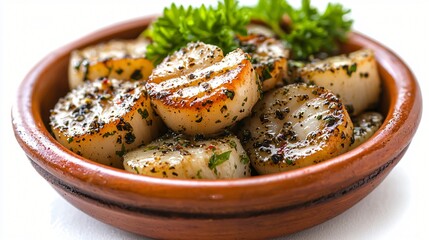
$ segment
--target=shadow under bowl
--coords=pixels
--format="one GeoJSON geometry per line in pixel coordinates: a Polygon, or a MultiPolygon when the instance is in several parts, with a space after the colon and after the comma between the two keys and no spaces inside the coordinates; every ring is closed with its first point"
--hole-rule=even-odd
{"type": "Polygon", "coordinates": [[[417,81],[405,63],[394,53],[379,43],[359,33],[351,33],[348,42],[342,46],[344,52],[349,52],[362,48],[374,49],[382,82],[383,94],[379,109],[386,118],[380,129],[367,141],[355,149],[339,156],[315,165],[282,173],[251,177],[246,179],[224,180],[184,180],[162,179],[138,175],[99,164],[79,156],[59,144],[50,134],[48,120],[49,112],[60,97],[64,96],[68,90],[67,69],[71,50],[115,38],[135,38],[155,17],[149,16],[115,25],[96,32],[52,52],[31,70],[21,84],[12,111],[12,120],[16,138],[37,171],[71,204],[93,217],[118,228],[153,238],[196,239],[218,239],[231,238],[258,239],[286,235],[319,224],[345,211],[370,193],[389,173],[405,153],[420,122],[422,107],[422,97],[417,81]]]}

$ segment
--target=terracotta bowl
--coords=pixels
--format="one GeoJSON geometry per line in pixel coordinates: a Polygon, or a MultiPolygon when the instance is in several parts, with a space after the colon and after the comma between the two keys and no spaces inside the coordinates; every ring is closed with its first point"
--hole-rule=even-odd
{"type": "Polygon", "coordinates": [[[32,69],[21,84],[12,113],[15,136],[34,167],[67,201],[91,216],[119,228],[153,238],[196,239],[222,239],[227,238],[260,239],[293,233],[323,222],[345,211],[370,193],[389,173],[405,153],[420,121],[422,108],[421,92],[415,78],[403,61],[386,47],[358,33],[352,33],[349,40],[343,47],[344,53],[366,47],[374,50],[379,64],[379,69],[383,82],[383,94],[379,109],[387,117],[383,125],[372,138],[354,150],[316,165],[282,173],[253,177],[246,179],[209,181],[205,180],[178,180],[154,178],[129,173],[122,170],[98,164],[73,153],[59,144],[50,134],[48,124],[49,111],[60,97],[64,96],[68,90],[67,69],[70,52],[74,49],[114,38],[134,38],[153,20],[151,16],[115,25],[101,30],[52,52],[32,69]]]}

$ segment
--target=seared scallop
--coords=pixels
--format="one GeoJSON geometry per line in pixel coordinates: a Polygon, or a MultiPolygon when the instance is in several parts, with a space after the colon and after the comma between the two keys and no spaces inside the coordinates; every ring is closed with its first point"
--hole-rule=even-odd
{"type": "Polygon", "coordinates": [[[139,81],[134,82],[109,79],[102,79],[86,82],[70,92],[65,97],[60,99],[51,112],[50,121],[52,131],[59,142],[72,151],[84,157],[106,165],[123,168],[122,156],[128,151],[144,144],[148,144],[162,132],[163,127],[162,120],[153,112],[144,84],[139,81]]]}
{"type": "Polygon", "coordinates": [[[259,174],[264,174],[285,171],[315,164],[338,155],[348,150],[352,140],[353,132],[353,124],[344,106],[336,95],[324,88],[302,84],[293,84],[276,89],[265,94],[263,99],[254,107],[252,116],[244,121],[240,136],[244,147],[249,155],[252,164],[259,174]]]}
{"type": "Polygon", "coordinates": [[[339,96],[351,115],[358,115],[364,111],[372,108],[378,103],[381,91],[381,83],[377,68],[377,63],[373,51],[368,49],[364,49],[349,54],[331,57],[321,61],[317,61],[306,65],[298,70],[298,76],[305,82],[310,83],[327,88],[339,96]]]}
{"type": "Polygon", "coordinates": [[[150,77],[152,83],[160,83],[166,80],[170,79],[174,79],[191,73],[197,70],[202,69],[209,67],[214,64],[220,62],[224,58],[223,51],[218,47],[214,45],[206,44],[200,42],[196,43],[190,43],[185,47],[164,59],[153,71],[150,77]]]}
{"type": "Polygon", "coordinates": [[[190,135],[201,134],[215,134],[229,127],[250,114],[252,108],[260,96],[260,84],[247,54],[240,49],[236,49],[224,57],[221,49],[215,46],[199,42],[191,43],[164,60],[153,72],[146,85],[155,111],[160,115],[168,127],[175,131],[190,135]]]}
{"type": "Polygon", "coordinates": [[[251,23],[246,26],[246,27],[248,35],[263,35],[265,36],[274,38],[276,35],[276,33],[270,28],[266,26],[259,24],[251,23]]]}
{"type": "Polygon", "coordinates": [[[287,60],[289,56],[289,51],[281,41],[272,37],[268,37],[264,35],[260,34],[258,35],[238,36],[240,48],[251,56],[252,60],[252,64],[258,75],[258,76],[262,83],[262,87],[263,91],[267,91],[277,86],[275,85],[281,84],[283,79],[286,75],[287,71],[287,60]]]}
{"type": "Polygon", "coordinates": [[[362,114],[353,119],[354,127],[354,142],[351,146],[350,149],[352,149],[358,146],[367,140],[379,129],[383,122],[383,117],[380,113],[376,112],[366,112],[362,114]]]}
{"type": "Polygon", "coordinates": [[[158,139],[147,145],[127,153],[124,157],[124,164],[125,170],[143,175],[166,178],[195,179],[224,179],[250,177],[250,172],[249,159],[240,142],[236,137],[232,135],[207,139],[197,139],[180,134],[176,135],[168,135],[158,139]]]}
{"type": "Polygon", "coordinates": [[[146,48],[149,43],[148,39],[142,38],[132,40],[113,40],[108,42],[90,46],[80,50],[76,50],[71,53],[71,57],[69,65],[69,85],[71,89],[75,88],[86,80],[93,80],[106,77],[112,79],[135,80],[147,80],[154,67],[152,62],[145,58],[146,52],[146,48]]]}

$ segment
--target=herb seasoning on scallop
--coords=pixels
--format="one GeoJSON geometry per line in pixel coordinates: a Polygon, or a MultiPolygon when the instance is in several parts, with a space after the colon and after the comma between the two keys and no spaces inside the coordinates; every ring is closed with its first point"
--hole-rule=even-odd
{"type": "Polygon", "coordinates": [[[351,143],[353,134],[353,125],[344,106],[336,95],[324,88],[303,84],[291,84],[267,93],[262,101],[258,102],[254,109],[254,115],[245,121],[241,130],[242,134],[240,135],[244,147],[248,152],[252,165],[259,174],[273,173],[303,167],[326,160],[347,151],[351,143]]]}
{"type": "Polygon", "coordinates": [[[72,151],[87,158],[106,165],[122,168],[122,157],[126,152],[139,146],[150,142],[162,132],[163,125],[161,119],[155,115],[151,107],[143,82],[137,81],[125,81],[103,78],[92,81],[88,81],[74,89],[64,97],[60,99],[51,112],[50,123],[53,132],[57,140],[72,151]]]}

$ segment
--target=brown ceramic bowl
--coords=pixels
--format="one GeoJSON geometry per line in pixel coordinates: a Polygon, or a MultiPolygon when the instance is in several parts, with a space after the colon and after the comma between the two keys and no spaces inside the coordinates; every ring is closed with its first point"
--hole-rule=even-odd
{"type": "Polygon", "coordinates": [[[380,110],[386,117],[383,125],[372,138],[354,150],[316,165],[282,173],[253,177],[246,179],[209,181],[203,180],[178,180],[154,178],[129,173],[122,170],[98,164],[73,153],[59,144],[50,134],[48,123],[49,111],[60,97],[68,92],[67,69],[70,52],[74,49],[114,38],[135,38],[149,23],[154,17],[146,17],[106,28],[65,46],[50,54],[33,68],[21,84],[12,113],[15,136],[36,170],[70,203],[95,218],[124,230],[155,238],[194,239],[237,238],[258,239],[289,234],[316,225],[336,216],[351,207],[377,187],[404,155],[420,121],[422,106],[420,89],[413,75],[401,59],[382,45],[358,33],[352,33],[349,40],[343,47],[344,53],[366,47],[374,50],[379,64],[379,69],[383,82],[383,93],[380,110]]]}

